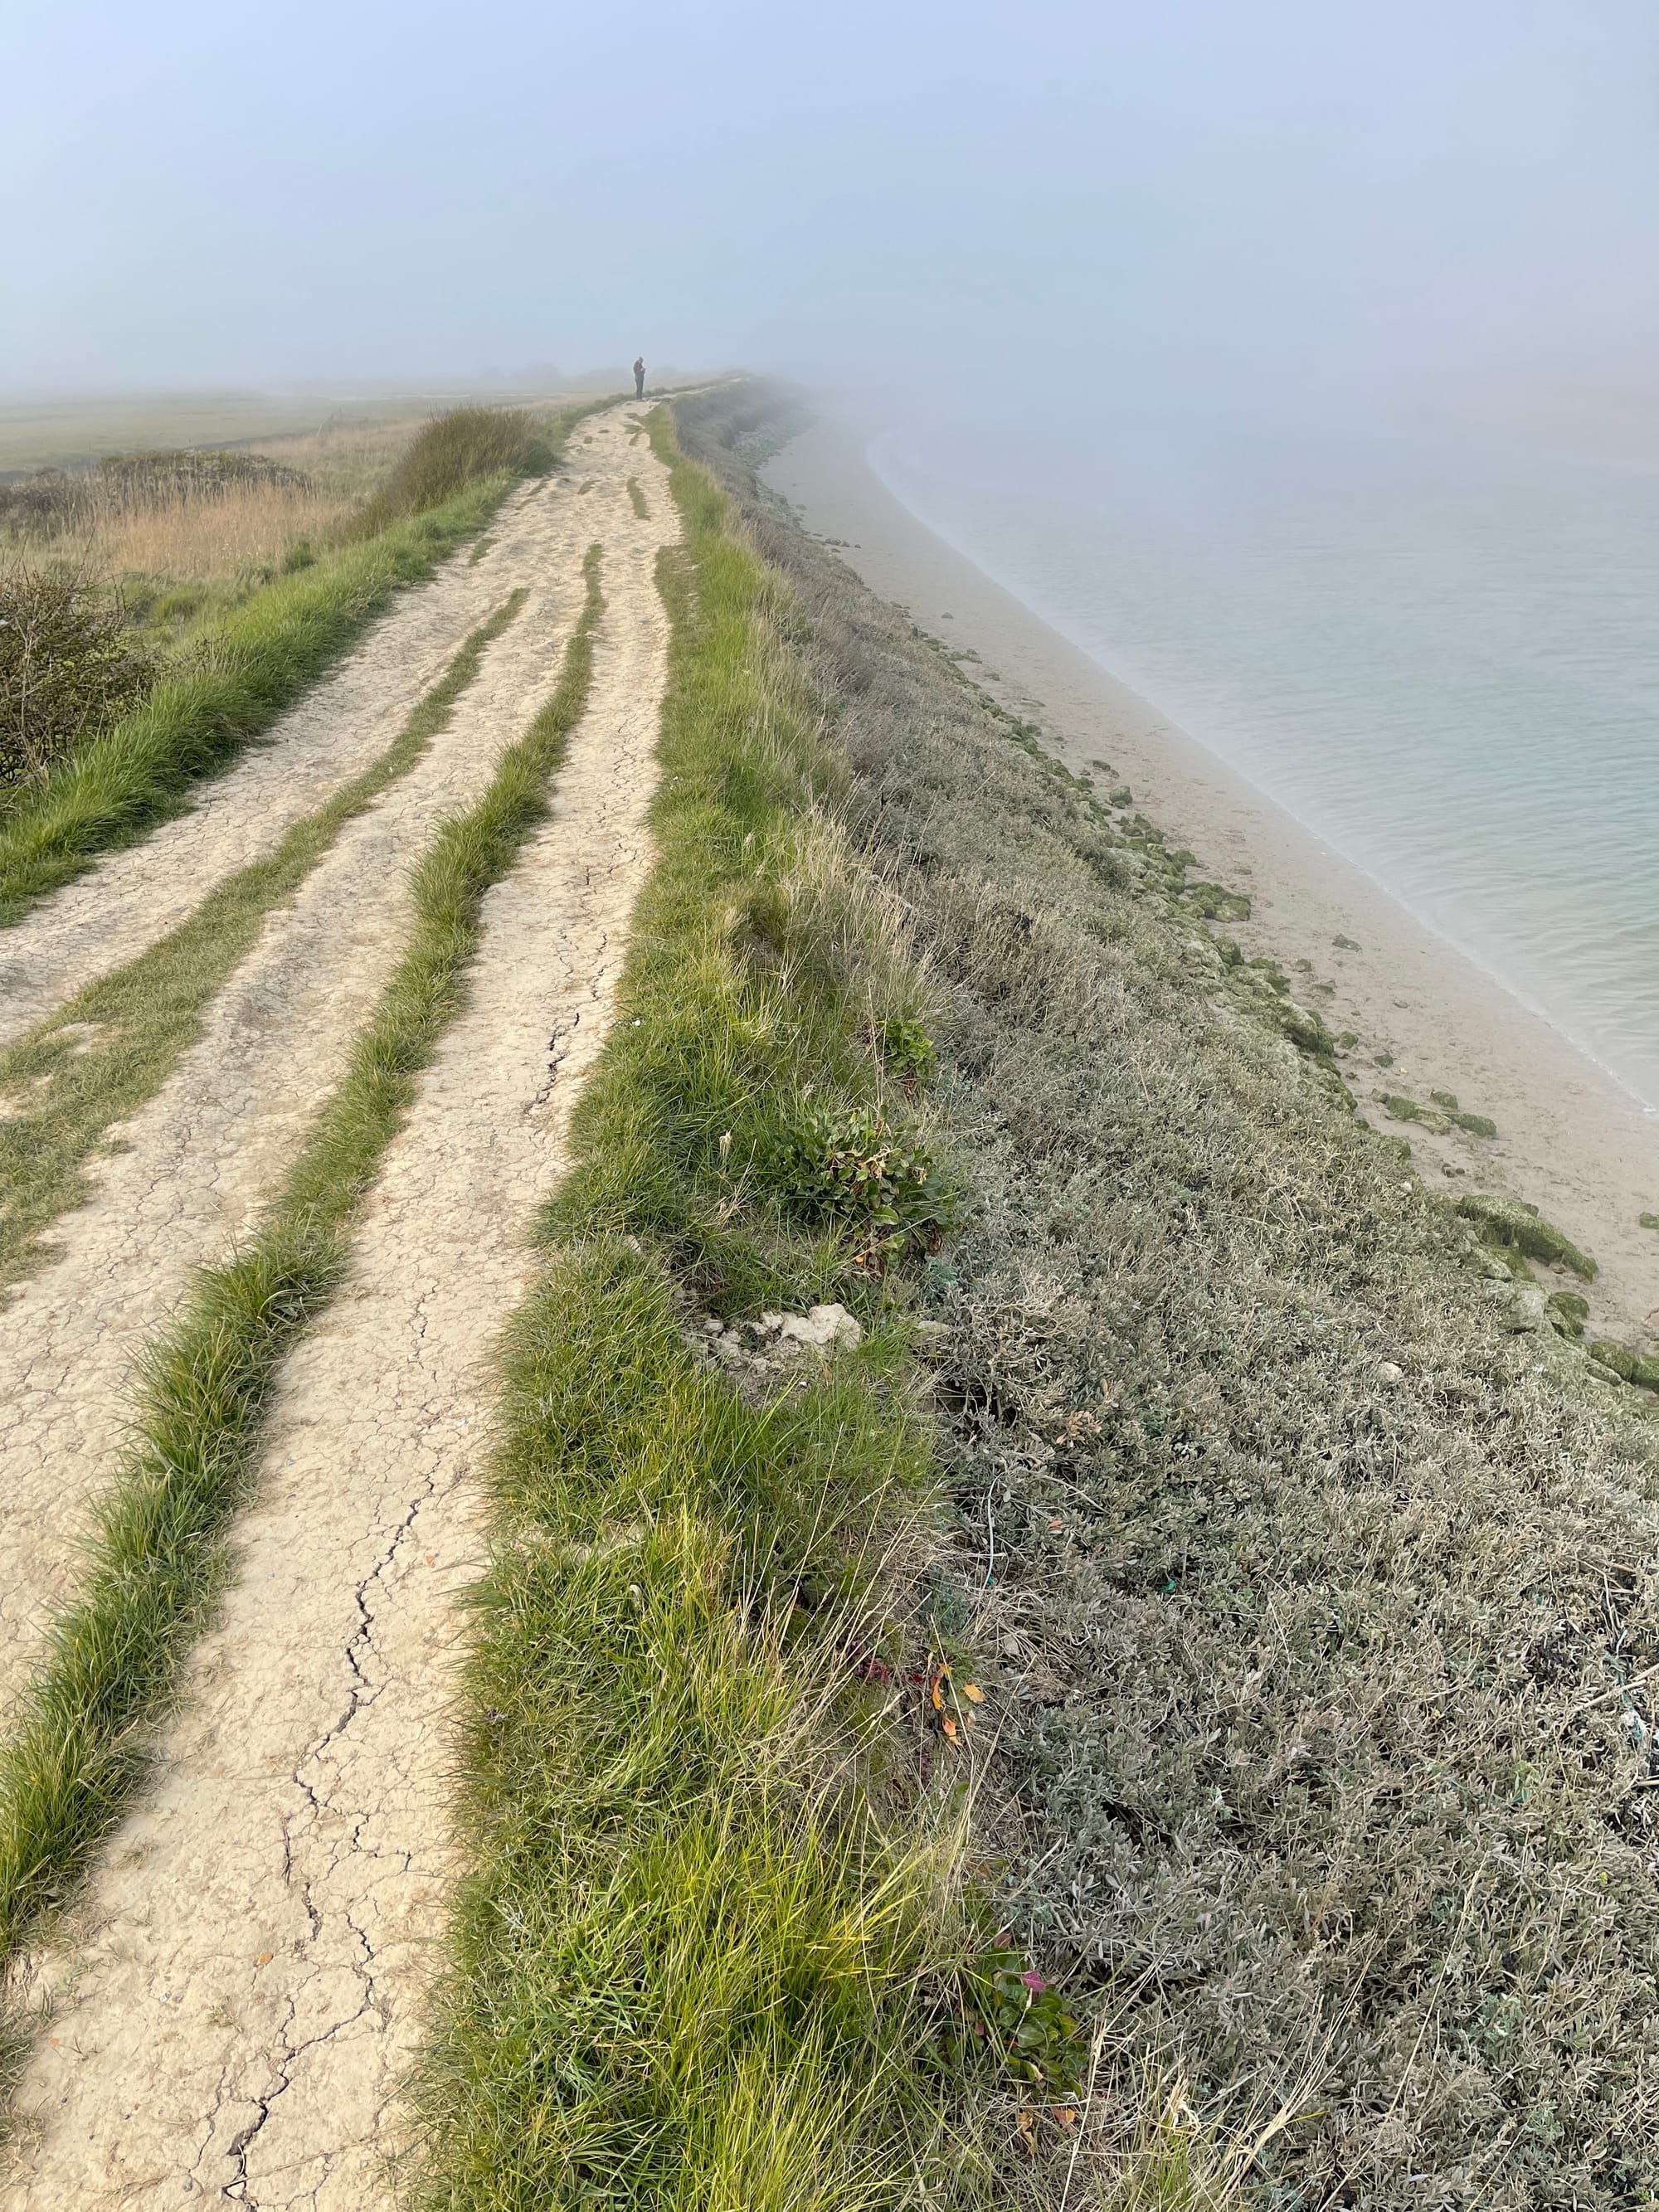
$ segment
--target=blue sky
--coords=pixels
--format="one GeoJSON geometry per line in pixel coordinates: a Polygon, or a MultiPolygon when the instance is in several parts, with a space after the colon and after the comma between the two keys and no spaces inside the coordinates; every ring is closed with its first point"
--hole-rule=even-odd
{"type": "Polygon", "coordinates": [[[8,118],[0,158],[9,222],[0,382],[11,390],[474,374],[536,363],[741,362],[836,380],[963,385],[1073,377],[1092,389],[1361,394],[1540,379],[1624,387],[1651,381],[1659,319],[1659,16],[1649,0],[1009,0],[999,6],[846,0],[807,9],[729,0],[599,9],[508,0],[294,0],[279,9],[191,0],[12,0],[0,30],[8,118]]]}

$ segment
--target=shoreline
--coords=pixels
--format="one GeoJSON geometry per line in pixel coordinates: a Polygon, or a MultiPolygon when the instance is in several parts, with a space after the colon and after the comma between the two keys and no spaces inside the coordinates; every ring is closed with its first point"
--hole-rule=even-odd
{"type": "Polygon", "coordinates": [[[1498,965],[1413,905],[1372,868],[1332,842],[1289,800],[1257,782],[1173,715],[1155,706],[1138,681],[1107,667],[1042,608],[1021,598],[1016,587],[981,568],[972,553],[955,544],[912,507],[883,467],[878,451],[889,434],[884,432],[868,442],[865,464],[878,484],[909,518],[1025,611],[1064,644],[1083,655],[1135,709],[1218,769],[1240,793],[1263,803],[1286,820],[1335,866],[1352,871],[1387,902],[1397,918],[1435,939],[1449,954],[1591,1066],[1614,1090],[1630,1100],[1659,1134],[1659,1094],[1650,1100],[1582,1036],[1576,1035],[1565,1018],[1504,974],[1498,965]]]}
{"type": "Polygon", "coordinates": [[[1601,1274],[1589,1287],[1590,1328],[1644,1351],[1659,1341],[1659,1234],[1638,1226],[1638,1213],[1659,1207],[1659,1124],[1615,1079],[1497,977],[1413,915],[1394,894],[1133,691],[932,531],[886,487],[867,459],[876,426],[823,403],[811,425],[764,465],[763,478],[878,592],[904,608],[919,628],[964,655],[963,672],[1005,708],[1040,726],[1044,743],[1076,773],[1103,759],[1169,837],[1198,854],[1200,872],[1251,897],[1252,919],[1226,926],[1247,955],[1278,959],[1301,997],[1337,1032],[1355,1031],[1360,1042],[1338,1058],[1364,1114],[1381,1131],[1407,1137],[1425,1183],[1447,1196],[1489,1189],[1527,1200],[1600,1262],[1601,1274]],[[1392,1120],[1379,1103],[1384,1091],[1429,1103],[1434,1089],[1455,1093],[1466,1110],[1492,1116],[1499,1133],[1491,1139],[1392,1120]]]}

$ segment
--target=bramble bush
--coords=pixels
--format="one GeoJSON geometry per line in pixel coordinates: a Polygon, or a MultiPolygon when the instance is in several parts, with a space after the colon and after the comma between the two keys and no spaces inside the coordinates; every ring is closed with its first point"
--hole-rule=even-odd
{"type": "Polygon", "coordinates": [[[15,559],[0,567],[0,793],[40,775],[70,752],[86,732],[137,703],[155,680],[155,659],[137,635],[121,602],[80,565],[15,559]]]}

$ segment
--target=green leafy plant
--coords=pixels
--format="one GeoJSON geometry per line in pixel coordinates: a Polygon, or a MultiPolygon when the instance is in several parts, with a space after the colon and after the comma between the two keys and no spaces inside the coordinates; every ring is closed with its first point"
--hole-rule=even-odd
{"type": "Polygon", "coordinates": [[[913,1243],[932,1249],[956,1218],[956,1208],[924,1138],[914,1129],[894,1128],[877,1109],[863,1107],[839,1112],[823,1108],[806,1110],[797,1127],[788,1159],[787,1194],[808,1218],[833,1220],[851,1233],[861,1255],[870,1257],[913,1243]]]}
{"type": "Polygon", "coordinates": [[[433,419],[416,434],[386,482],[356,518],[349,535],[366,538],[397,521],[446,502],[479,479],[503,471],[514,474],[545,474],[555,459],[555,446],[536,431],[531,416],[521,409],[497,409],[474,405],[457,408],[433,419]]]}
{"type": "Polygon", "coordinates": [[[911,1090],[925,1085],[933,1075],[936,1059],[933,1040],[921,1023],[907,1014],[894,1014],[882,1023],[876,1035],[877,1050],[884,1072],[911,1090]]]}
{"type": "Polygon", "coordinates": [[[1014,2078],[1038,2091],[1058,2096],[1074,2095],[1080,2087],[1085,2053],[1079,2023],[1066,2008],[1059,1992],[1004,1936],[975,1960],[963,1980],[962,2017],[947,2030],[945,2039],[946,2057],[955,2065],[964,2066],[988,2052],[1014,2078]]]}

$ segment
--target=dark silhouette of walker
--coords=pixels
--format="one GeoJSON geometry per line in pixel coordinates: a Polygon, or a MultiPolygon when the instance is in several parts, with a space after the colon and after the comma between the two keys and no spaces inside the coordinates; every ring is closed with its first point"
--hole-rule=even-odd
{"type": "Polygon", "coordinates": [[[645,364],[642,356],[636,358],[633,367],[636,389],[636,399],[642,398],[644,391],[645,379],[645,364]]]}

